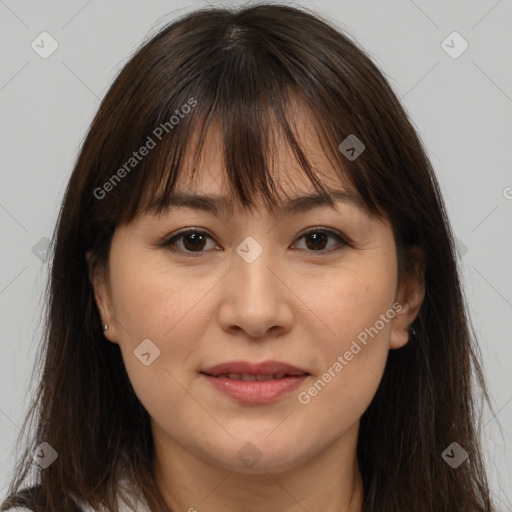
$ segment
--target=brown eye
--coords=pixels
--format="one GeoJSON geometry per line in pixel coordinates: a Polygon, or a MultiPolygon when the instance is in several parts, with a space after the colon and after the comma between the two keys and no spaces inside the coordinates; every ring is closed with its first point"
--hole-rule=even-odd
{"type": "MultiPolygon", "coordinates": [[[[180,232],[168,239],[163,241],[160,246],[165,247],[174,252],[194,256],[198,256],[207,251],[208,240],[213,240],[211,236],[206,232],[191,228],[180,232]]],[[[305,239],[305,250],[309,252],[329,252],[332,250],[340,249],[349,244],[345,238],[339,234],[331,230],[321,229],[312,229],[301,236],[298,240],[305,239]],[[334,239],[335,244],[329,242],[334,239]]],[[[213,248],[218,247],[213,244],[213,248]]]]}
{"type": "Polygon", "coordinates": [[[193,233],[189,234],[182,235],[183,244],[186,250],[202,250],[205,245],[205,238],[204,234],[198,233],[193,233]]]}
{"type": "Polygon", "coordinates": [[[329,242],[329,238],[333,238],[338,241],[334,246],[341,245],[342,247],[349,244],[341,235],[330,230],[318,229],[314,229],[303,234],[299,239],[305,239],[306,249],[311,252],[327,252],[331,250],[333,246],[326,248],[329,242]]]}
{"type": "Polygon", "coordinates": [[[198,256],[204,251],[208,239],[212,240],[210,236],[206,232],[193,229],[188,229],[175,235],[169,239],[164,241],[160,246],[168,248],[174,252],[191,253],[197,253],[198,256]]]}

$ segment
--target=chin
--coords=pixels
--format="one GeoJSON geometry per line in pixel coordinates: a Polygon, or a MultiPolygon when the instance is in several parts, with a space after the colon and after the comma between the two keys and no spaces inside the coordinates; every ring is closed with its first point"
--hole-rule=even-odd
{"type": "Polygon", "coordinates": [[[209,453],[209,461],[215,465],[227,470],[244,474],[255,474],[278,473],[290,470],[307,461],[312,455],[309,450],[305,451],[301,442],[290,442],[286,444],[284,439],[276,437],[271,443],[266,434],[259,436],[250,436],[246,435],[242,438],[229,441],[228,445],[219,452],[217,447],[216,453],[209,453]],[[301,447],[301,452],[297,452],[297,447],[301,447]]]}

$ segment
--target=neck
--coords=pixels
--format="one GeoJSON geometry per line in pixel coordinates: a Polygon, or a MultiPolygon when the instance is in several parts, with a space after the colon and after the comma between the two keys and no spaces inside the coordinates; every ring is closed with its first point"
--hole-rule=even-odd
{"type": "Polygon", "coordinates": [[[257,473],[242,473],[217,466],[195,456],[173,442],[154,426],[155,454],[154,472],[157,484],[171,511],[201,512],[205,510],[212,512],[243,510],[249,512],[266,512],[276,510],[283,512],[362,512],[363,486],[356,453],[358,422],[353,428],[316,456],[297,463],[285,471],[275,472],[261,467],[257,473]]]}

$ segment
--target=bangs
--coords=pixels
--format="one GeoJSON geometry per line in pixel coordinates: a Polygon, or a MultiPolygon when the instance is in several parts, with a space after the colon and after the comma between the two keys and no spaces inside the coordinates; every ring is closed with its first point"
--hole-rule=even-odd
{"type": "MultiPolygon", "coordinates": [[[[335,205],[335,200],[317,176],[326,170],[315,168],[299,136],[298,121],[306,122],[321,130],[318,119],[299,97],[286,87],[260,96],[255,101],[256,91],[246,91],[245,96],[234,97],[230,95],[222,98],[219,91],[212,91],[211,97],[197,105],[195,113],[166,141],[162,141],[160,151],[153,164],[148,162],[148,172],[143,183],[135,188],[140,192],[135,199],[134,213],[161,215],[172,202],[173,195],[179,182],[181,188],[191,186],[201,173],[201,168],[213,163],[203,153],[205,142],[212,131],[220,134],[218,152],[213,158],[220,159],[220,166],[226,178],[228,208],[246,210],[253,209],[258,199],[272,214],[287,194],[275,178],[277,169],[281,166],[277,156],[286,144],[300,169],[309,180],[318,194],[330,205],[335,205]]],[[[324,143],[325,135],[318,134],[317,138],[336,173],[343,190],[353,190],[353,185],[346,172],[335,159],[336,153],[324,143]]]]}
{"type": "MultiPolygon", "coordinates": [[[[299,136],[298,121],[306,122],[315,127],[322,149],[328,158],[344,190],[354,190],[353,182],[340,160],[337,147],[324,143],[329,139],[322,124],[314,112],[291,87],[269,87],[270,83],[253,83],[254,89],[236,87],[221,81],[204,85],[201,91],[191,87],[190,94],[184,94],[182,106],[194,105],[172,130],[166,133],[161,122],[144,140],[154,139],[156,145],[134,177],[132,183],[124,189],[118,219],[119,223],[128,223],[140,214],[161,215],[172,202],[172,198],[177,186],[186,183],[189,187],[200,175],[201,167],[209,164],[203,153],[205,142],[212,130],[219,133],[220,146],[215,157],[220,159],[220,165],[226,177],[227,189],[225,193],[230,209],[253,209],[256,202],[262,200],[265,207],[273,213],[286,193],[275,178],[275,172],[280,164],[277,155],[283,145],[287,145],[299,168],[309,180],[318,194],[330,205],[335,206],[335,200],[317,176],[326,169],[315,169],[299,136]],[[160,141],[155,140],[164,131],[160,141]],[[230,91],[240,91],[232,95],[230,91]]],[[[362,203],[367,211],[373,213],[367,204],[362,203]]]]}
{"type": "Polygon", "coordinates": [[[337,199],[319,178],[326,170],[314,168],[303,141],[299,123],[312,129],[343,190],[353,193],[369,215],[388,218],[389,198],[397,195],[397,186],[388,179],[390,169],[398,175],[405,160],[397,153],[401,151],[381,126],[380,117],[389,115],[394,100],[376,87],[375,96],[363,97],[354,87],[354,81],[374,82],[369,77],[355,77],[353,70],[345,69],[346,48],[334,51],[325,44],[325,55],[312,55],[308,43],[299,40],[289,27],[280,27],[283,33],[269,34],[260,26],[246,25],[243,19],[232,20],[222,11],[208,12],[208,24],[197,17],[194,22],[186,18],[170,25],[142,47],[127,64],[114,83],[91,130],[96,135],[87,139],[97,159],[89,168],[88,187],[95,190],[109,182],[108,192],[102,201],[90,200],[88,211],[89,219],[95,226],[87,243],[95,247],[94,231],[107,240],[117,225],[131,222],[139,214],[162,214],[172,202],[173,196],[180,183],[191,183],[199,176],[205,141],[213,129],[219,134],[218,158],[228,185],[225,194],[232,211],[251,209],[261,202],[273,214],[286,195],[275,178],[279,152],[285,147],[297,162],[299,168],[325,203],[334,207],[337,199]],[[339,149],[341,143],[353,133],[365,143],[364,154],[350,160],[339,149]],[[285,47],[287,43],[297,45],[292,56],[285,47]],[[382,113],[383,103],[391,106],[382,113]]]}
{"type": "MultiPolygon", "coordinates": [[[[128,65],[125,72],[138,78],[129,84],[130,90],[118,90],[115,110],[107,115],[116,119],[116,133],[109,133],[105,137],[110,143],[101,159],[95,187],[115,178],[110,191],[101,205],[96,205],[94,217],[101,222],[107,219],[115,224],[131,222],[138,214],[150,213],[161,214],[170,203],[178,182],[198,176],[199,162],[209,129],[219,129],[222,142],[218,153],[229,185],[226,194],[233,209],[251,209],[260,199],[269,211],[273,212],[284,193],[273,178],[277,164],[277,151],[285,144],[317,192],[328,204],[335,205],[335,200],[316,175],[324,169],[315,169],[299,139],[297,126],[299,120],[312,126],[321,145],[344,189],[358,191],[362,204],[370,214],[382,215],[365,182],[368,170],[344,157],[338,149],[340,143],[349,133],[362,132],[353,126],[358,116],[343,108],[344,102],[328,96],[310,76],[302,77],[304,84],[300,84],[302,69],[287,69],[290,64],[268,51],[254,51],[247,42],[245,29],[226,28],[224,35],[202,35],[204,45],[195,61],[180,59],[179,46],[163,57],[154,55],[145,46],[128,65]],[[112,168],[125,169],[122,180],[112,175],[112,168]],[[136,149],[147,155],[135,161],[136,149]],[[126,162],[132,162],[134,169],[130,170],[126,162]]],[[[119,81],[127,84],[120,73],[119,81]]]]}

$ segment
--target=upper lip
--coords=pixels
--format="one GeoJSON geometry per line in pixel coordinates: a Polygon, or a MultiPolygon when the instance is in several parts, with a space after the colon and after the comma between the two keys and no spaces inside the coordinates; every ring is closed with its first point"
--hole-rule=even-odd
{"type": "Polygon", "coordinates": [[[213,376],[217,376],[230,373],[256,375],[269,375],[274,374],[299,375],[308,374],[308,372],[290,364],[279,361],[270,360],[259,363],[252,363],[248,361],[234,361],[226,362],[210,367],[201,370],[201,373],[213,376]]]}

